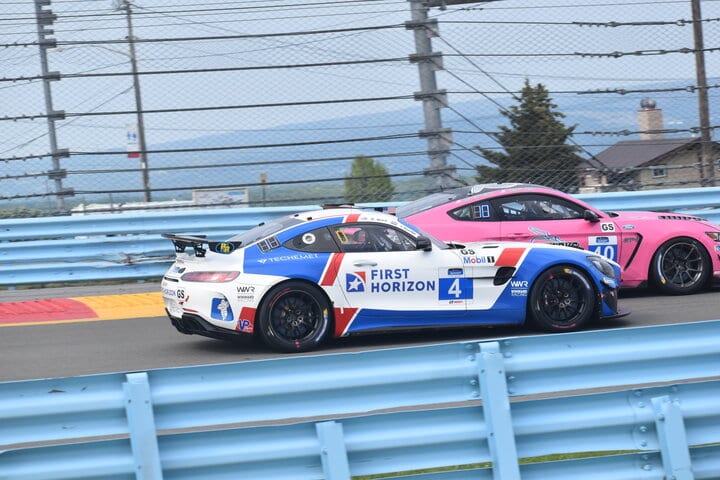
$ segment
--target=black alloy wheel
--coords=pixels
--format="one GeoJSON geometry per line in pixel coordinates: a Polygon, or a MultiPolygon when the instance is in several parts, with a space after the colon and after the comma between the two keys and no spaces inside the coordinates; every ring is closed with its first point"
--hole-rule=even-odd
{"type": "Polygon", "coordinates": [[[259,309],[257,318],[260,337],[267,345],[275,350],[282,352],[301,352],[310,350],[319,346],[325,339],[330,331],[331,321],[331,312],[329,303],[322,291],[312,285],[298,281],[289,281],[275,287],[268,292],[259,309]]]}
{"type": "Polygon", "coordinates": [[[567,265],[557,265],[543,272],[533,284],[530,295],[529,312],[531,322],[541,329],[550,332],[564,332],[577,330],[582,328],[594,317],[596,310],[596,294],[595,289],[584,272],[576,267],[567,265]]]}
{"type": "Polygon", "coordinates": [[[712,268],[710,259],[705,249],[697,240],[687,237],[679,237],[666,241],[656,252],[651,263],[650,278],[653,285],[662,293],[678,295],[697,293],[707,285],[712,268]]]}

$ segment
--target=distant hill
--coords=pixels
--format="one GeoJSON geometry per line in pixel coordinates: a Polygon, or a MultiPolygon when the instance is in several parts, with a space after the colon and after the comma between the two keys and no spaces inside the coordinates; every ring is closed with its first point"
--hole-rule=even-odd
{"type": "MultiPolygon", "coordinates": [[[[414,134],[423,128],[422,109],[419,103],[416,107],[395,111],[334,119],[326,121],[301,124],[291,124],[267,130],[231,132],[186,139],[162,144],[150,145],[149,149],[178,149],[187,150],[239,146],[243,148],[196,152],[154,153],[149,156],[150,169],[166,169],[161,171],[151,171],[150,181],[153,189],[182,187],[186,192],[197,186],[231,186],[258,183],[261,173],[267,173],[269,182],[302,182],[310,179],[327,178],[341,179],[349,173],[351,160],[357,155],[377,157],[392,174],[420,174],[428,165],[426,140],[415,137],[380,141],[342,142],[343,139],[381,137],[414,134]],[[182,170],[189,165],[216,166],[205,169],[182,170]],[[309,159],[332,159],[341,157],[348,160],[336,160],[292,162],[309,159]],[[282,147],[255,147],[269,144],[287,144],[282,147]],[[405,152],[419,152],[416,156],[400,155],[405,152]],[[318,143],[329,139],[338,140],[330,144],[318,143]]],[[[576,125],[576,144],[586,146],[585,156],[596,153],[619,141],[638,137],[599,135],[600,132],[636,131],[639,95],[563,95],[552,97],[565,116],[566,125],[576,125]]],[[[498,107],[488,100],[451,103],[452,109],[442,110],[443,124],[453,129],[453,137],[457,146],[449,160],[463,175],[472,176],[474,165],[483,163],[483,159],[471,150],[476,146],[491,147],[498,146],[485,132],[496,132],[498,125],[505,123],[505,118],[498,114],[498,107]]],[[[139,173],[103,173],[79,174],[63,180],[64,185],[80,191],[104,189],[139,188],[139,173]]],[[[666,126],[681,128],[697,125],[697,101],[694,95],[680,92],[664,105],[662,98],[658,98],[658,107],[664,110],[666,126]]],[[[108,157],[89,155],[60,160],[64,169],[89,171],[108,168],[108,157]]],[[[52,186],[43,177],[15,182],[4,181],[2,188],[6,195],[13,195],[23,191],[52,191],[52,186]]],[[[49,168],[47,160],[23,163],[27,171],[43,171],[49,168]]],[[[0,176],[18,172],[10,163],[0,164],[0,176]]],[[[116,168],[136,168],[134,160],[129,160],[116,168]]],[[[672,88],[672,83],[655,87],[672,88]]],[[[167,192],[164,196],[182,192],[167,192]]]]}

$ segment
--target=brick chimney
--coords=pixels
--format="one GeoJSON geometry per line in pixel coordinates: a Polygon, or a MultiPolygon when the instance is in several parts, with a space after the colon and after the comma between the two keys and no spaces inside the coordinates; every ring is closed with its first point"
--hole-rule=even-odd
{"type": "Polygon", "coordinates": [[[656,101],[648,97],[641,100],[641,107],[638,111],[638,121],[640,132],[640,140],[646,140],[661,139],[665,137],[662,131],[664,129],[662,109],[656,108],[656,101]]]}

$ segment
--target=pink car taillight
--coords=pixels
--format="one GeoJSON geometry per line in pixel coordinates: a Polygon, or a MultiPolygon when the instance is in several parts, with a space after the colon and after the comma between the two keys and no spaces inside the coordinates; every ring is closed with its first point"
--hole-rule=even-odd
{"type": "Polygon", "coordinates": [[[234,271],[208,271],[204,272],[190,272],[181,276],[182,281],[197,282],[203,282],[218,283],[229,282],[235,279],[241,273],[234,271]]]}

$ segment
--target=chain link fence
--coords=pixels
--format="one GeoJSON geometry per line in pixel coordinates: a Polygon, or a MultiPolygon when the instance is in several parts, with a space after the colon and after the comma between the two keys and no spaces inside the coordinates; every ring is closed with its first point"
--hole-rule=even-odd
{"type": "Polygon", "coordinates": [[[720,0],[628,1],[561,0],[424,3],[385,0],[313,2],[158,0],[16,0],[0,4],[0,62],[4,66],[0,87],[0,214],[5,217],[55,215],[116,210],[233,205],[261,206],[376,201],[407,201],[447,186],[488,181],[526,181],[578,192],[712,186],[720,172],[720,145],[711,139],[720,124],[720,0]],[[431,51],[418,51],[418,37],[431,41],[431,51]],[[411,12],[427,15],[421,23],[411,12]]]}

